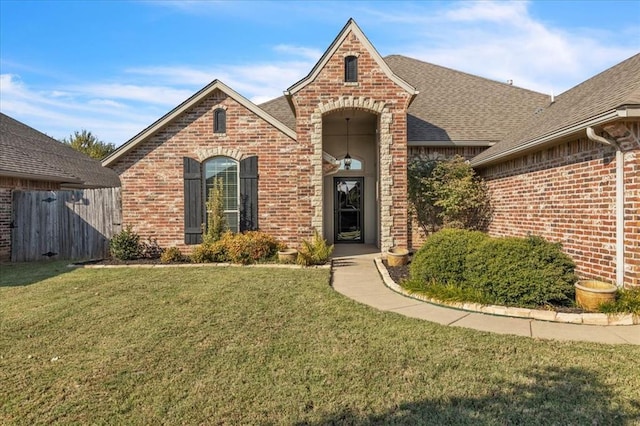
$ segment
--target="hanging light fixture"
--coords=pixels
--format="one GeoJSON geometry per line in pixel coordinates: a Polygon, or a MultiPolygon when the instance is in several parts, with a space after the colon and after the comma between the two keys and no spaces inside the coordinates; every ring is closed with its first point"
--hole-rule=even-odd
{"type": "Polygon", "coordinates": [[[346,136],[347,148],[347,152],[344,158],[344,169],[346,170],[350,170],[351,165],[352,161],[351,157],[349,154],[349,122],[350,118],[347,117],[346,119],[345,117],[347,130],[346,136]]]}

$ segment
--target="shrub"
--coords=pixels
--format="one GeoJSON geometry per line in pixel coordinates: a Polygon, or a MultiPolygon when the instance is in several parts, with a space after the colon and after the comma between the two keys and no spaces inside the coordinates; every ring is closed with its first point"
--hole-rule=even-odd
{"type": "Polygon", "coordinates": [[[490,238],[481,243],[467,258],[464,284],[485,294],[493,303],[505,305],[514,305],[526,307],[536,307],[546,305],[568,305],[572,303],[575,294],[574,285],[577,279],[574,270],[575,266],[572,260],[562,252],[560,244],[550,243],[539,237],[532,236],[525,239],[519,238],[490,238]]]}
{"type": "Polygon", "coordinates": [[[120,232],[114,235],[110,241],[110,252],[113,257],[122,260],[129,260],[138,259],[142,253],[142,248],[140,244],[140,236],[133,231],[131,226],[128,226],[120,232]]]}
{"type": "Polygon", "coordinates": [[[303,240],[298,253],[297,263],[306,266],[326,264],[329,259],[333,251],[334,245],[328,246],[326,240],[322,238],[317,230],[314,230],[314,234],[310,240],[303,240]]]}
{"type": "Polygon", "coordinates": [[[249,264],[269,259],[273,257],[281,246],[275,238],[261,231],[250,231],[240,234],[225,233],[220,241],[224,244],[228,258],[231,262],[243,264],[249,264]]]}
{"type": "Polygon", "coordinates": [[[613,302],[608,302],[601,305],[599,310],[604,313],[610,314],[623,313],[631,313],[640,316],[640,288],[633,289],[626,289],[618,290],[616,300],[613,302]]]}
{"type": "Polygon", "coordinates": [[[214,242],[209,242],[203,243],[195,247],[191,255],[191,261],[195,263],[203,263],[226,262],[227,258],[225,244],[221,241],[214,242]]]}
{"type": "Polygon", "coordinates": [[[433,282],[445,285],[450,284],[459,287],[463,286],[467,255],[479,247],[477,246],[489,237],[481,232],[456,229],[445,229],[430,236],[414,256],[410,269],[410,278],[422,283],[433,282]]]}
{"type": "Polygon", "coordinates": [[[160,258],[164,250],[161,248],[157,242],[157,239],[152,239],[149,237],[146,242],[140,242],[140,257],[150,259],[156,259],[160,258]]]}
{"type": "Polygon", "coordinates": [[[213,243],[221,239],[225,232],[228,228],[226,219],[224,215],[223,196],[223,184],[222,179],[216,178],[213,183],[213,186],[209,189],[208,196],[206,203],[207,227],[203,235],[203,242],[207,244],[213,243]]]}
{"type": "Polygon", "coordinates": [[[160,261],[164,264],[171,263],[177,263],[185,261],[185,257],[180,250],[176,247],[170,247],[163,251],[160,257],[160,261]]]}
{"type": "Polygon", "coordinates": [[[474,171],[465,159],[459,155],[448,160],[441,161],[419,158],[412,160],[408,168],[408,197],[410,204],[410,212],[427,235],[444,227],[480,230],[486,229],[492,215],[488,189],[482,180],[476,176],[474,171]]]}
{"type": "Polygon", "coordinates": [[[205,242],[195,248],[191,257],[194,262],[198,263],[221,262],[230,262],[244,264],[250,264],[261,261],[267,260],[275,256],[278,250],[281,246],[275,238],[261,231],[249,231],[245,233],[235,234],[229,231],[221,235],[220,239],[214,242],[205,242]]]}

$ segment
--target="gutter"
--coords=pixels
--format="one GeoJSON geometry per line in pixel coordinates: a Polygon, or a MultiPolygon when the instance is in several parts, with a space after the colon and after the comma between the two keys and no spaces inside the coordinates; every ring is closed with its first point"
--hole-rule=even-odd
{"type": "Polygon", "coordinates": [[[615,209],[616,215],[616,285],[621,289],[624,285],[624,244],[625,240],[624,229],[624,154],[619,143],[614,140],[610,140],[596,134],[592,127],[587,127],[586,130],[587,137],[592,141],[606,145],[615,147],[616,151],[616,205],[615,209]]]}

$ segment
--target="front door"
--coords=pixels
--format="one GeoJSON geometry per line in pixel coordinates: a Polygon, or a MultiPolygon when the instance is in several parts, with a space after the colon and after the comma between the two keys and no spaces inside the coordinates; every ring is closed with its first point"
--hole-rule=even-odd
{"type": "Polygon", "coordinates": [[[334,203],[335,218],[334,223],[334,241],[338,243],[345,243],[349,242],[360,243],[364,242],[363,215],[363,209],[364,205],[363,196],[364,192],[363,187],[364,179],[360,177],[356,178],[334,177],[334,192],[335,196],[334,203]]]}

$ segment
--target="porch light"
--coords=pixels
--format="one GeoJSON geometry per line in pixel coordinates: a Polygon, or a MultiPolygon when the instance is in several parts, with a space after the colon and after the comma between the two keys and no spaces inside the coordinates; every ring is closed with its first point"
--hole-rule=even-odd
{"type": "Polygon", "coordinates": [[[352,161],[351,157],[349,154],[349,122],[350,118],[345,118],[346,122],[347,130],[346,136],[347,148],[347,152],[344,158],[344,169],[346,170],[350,170],[352,161]]]}

